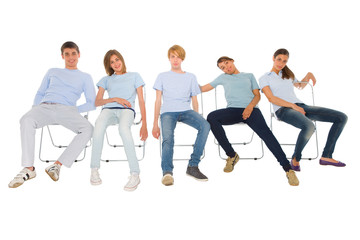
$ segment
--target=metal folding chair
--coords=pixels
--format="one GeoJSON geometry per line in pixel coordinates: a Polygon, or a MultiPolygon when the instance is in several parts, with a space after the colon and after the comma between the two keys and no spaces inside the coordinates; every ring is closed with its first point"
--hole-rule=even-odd
{"type": "MultiPolygon", "coordinates": [[[[251,128],[247,127],[246,123],[241,122],[231,125],[225,125],[223,126],[229,140],[232,146],[236,146],[239,150],[237,151],[239,155],[241,160],[256,160],[261,159],[264,155],[264,151],[263,142],[255,133],[251,128]],[[249,145],[254,141],[254,135],[256,135],[255,139],[256,138],[260,140],[261,152],[256,155],[252,156],[241,157],[244,151],[239,148],[243,146],[241,149],[245,149],[244,146],[249,145]],[[244,135],[248,138],[239,141],[239,137],[244,135]],[[231,127],[231,131],[226,129],[230,129],[231,127]]],[[[215,102],[216,110],[226,107],[226,103],[224,95],[224,89],[216,86],[215,91],[215,102]],[[224,96],[220,100],[218,95],[224,96]]],[[[214,137],[214,142],[218,147],[218,151],[219,157],[225,160],[228,158],[223,150],[215,138],[214,137]]]]}
{"type": "MultiPolygon", "coordinates": [[[[276,117],[272,104],[270,102],[270,128],[282,147],[285,153],[288,152],[290,147],[293,153],[296,144],[296,140],[300,130],[290,125],[291,124],[284,123],[276,117]],[[286,132],[286,134],[275,133],[274,128],[275,122],[281,123],[282,132],[286,132]],[[277,121],[273,121],[274,118],[277,121]],[[296,137],[294,139],[288,139],[296,137]]],[[[306,89],[310,89],[306,93],[304,89],[305,87],[301,89],[294,87],[297,96],[301,99],[306,99],[311,101],[313,106],[315,106],[314,94],[313,85],[307,82],[301,83],[310,86],[306,89]]],[[[312,156],[302,157],[302,159],[312,160],[317,159],[319,155],[318,142],[317,130],[316,121],[313,121],[315,126],[315,133],[314,131],[315,138],[314,143],[316,155],[312,156]]],[[[310,150],[308,147],[312,144],[308,144],[314,139],[311,138],[306,146],[304,150],[310,150]]],[[[287,159],[292,159],[292,156],[286,155],[287,159]]],[[[309,154],[309,152],[305,151],[305,154],[309,154]]],[[[315,153],[310,153],[311,155],[315,153]]]]}
{"type": "MultiPolygon", "coordinates": [[[[174,134],[174,153],[173,160],[189,160],[189,157],[193,149],[196,137],[197,132],[198,131],[181,122],[177,122],[177,123],[174,134]],[[184,142],[180,140],[189,140],[189,139],[193,140],[192,143],[188,143],[188,141],[184,142]],[[176,148],[180,147],[183,151],[175,151],[175,147],[176,148]],[[179,155],[180,152],[184,154],[179,155]],[[176,138],[175,135],[179,137],[176,138]],[[188,150],[188,152],[185,151],[188,150]],[[183,128],[185,127],[186,129],[183,128]]],[[[202,117],[203,115],[203,97],[201,92],[200,97],[200,101],[198,98],[199,106],[199,113],[202,117]]],[[[162,135],[161,133],[159,138],[160,152],[160,156],[162,156],[162,135]]],[[[205,149],[204,147],[203,153],[200,159],[203,159],[205,156],[205,149]]],[[[159,120],[160,131],[162,131],[161,126],[160,117],[159,120]]]]}
{"type": "MultiPolygon", "coordinates": [[[[54,143],[59,141],[60,140],[55,141],[53,136],[52,131],[54,132],[59,125],[55,124],[51,124],[53,125],[48,125],[41,128],[40,140],[39,147],[39,158],[41,161],[49,163],[50,162],[54,162],[58,160],[56,159],[49,159],[49,157],[45,157],[41,155],[43,155],[44,133],[44,128],[46,128],[48,133],[48,137],[50,138],[51,144],[51,145],[57,149],[60,149],[65,148],[69,145],[64,145],[56,143],[54,143]],[[52,130],[50,130],[50,126],[52,126],[52,130]]],[[[84,160],[84,159],[86,155],[86,149],[91,146],[91,141],[90,139],[89,144],[86,145],[80,156],[80,158],[76,159],[75,162],[81,161],[84,160]]],[[[87,120],[88,118],[88,113],[89,115],[88,111],[85,115],[83,115],[87,120]]],[[[62,128],[61,130],[61,135],[66,135],[62,128]]]]}
{"type": "MultiPolygon", "coordinates": [[[[106,141],[108,146],[113,149],[118,149],[122,148],[122,151],[117,151],[116,154],[121,156],[119,157],[121,158],[113,159],[112,159],[108,156],[105,157],[105,159],[101,159],[101,161],[106,162],[127,161],[126,154],[125,156],[124,146],[117,130],[113,131],[109,129],[112,129],[117,128],[118,124],[114,124],[114,125],[109,126],[106,131],[105,134],[106,141]],[[111,133],[115,133],[116,134],[111,134],[111,133]]],[[[138,140],[138,135],[139,131],[134,131],[134,129],[132,129],[134,143],[136,150],[141,150],[136,152],[137,153],[137,157],[139,161],[144,159],[145,153],[145,145],[146,141],[142,141],[140,140],[136,141],[137,138],[138,140]]],[[[140,129],[140,125],[142,122],[142,118],[140,110],[138,98],[136,98],[135,103],[135,117],[133,125],[135,126],[139,126],[140,129]]],[[[146,103],[146,94],[145,87],[143,87],[143,92],[144,100],[146,103]]],[[[103,148],[103,153],[106,152],[109,154],[107,155],[112,155],[108,149],[105,152],[104,149],[103,148]]]]}

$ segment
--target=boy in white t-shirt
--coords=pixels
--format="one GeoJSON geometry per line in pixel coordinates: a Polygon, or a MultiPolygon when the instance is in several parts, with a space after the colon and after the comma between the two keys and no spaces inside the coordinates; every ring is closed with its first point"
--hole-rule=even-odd
{"type": "Polygon", "coordinates": [[[209,124],[198,112],[198,103],[196,95],[201,93],[195,74],[184,72],[181,68],[181,64],[185,57],[185,51],[181,46],[175,45],[168,50],[168,56],[171,66],[171,71],[165,72],[159,74],[154,85],[156,92],[154,123],[152,133],[157,140],[160,135],[160,129],[158,125],[159,115],[161,119],[162,139],[162,158],[161,165],[163,173],[162,183],[167,186],[174,184],[173,173],[173,158],[174,136],[174,132],[177,122],[182,122],[198,130],[197,137],[194,146],[194,150],[191,156],[187,170],[187,175],[191,176],[200,181],[207,181],[208,179],[205,175],[201,173],[198,167],[206,142],[210,128],[209,124]],[[192,101],[193,111],[190,106],[190,102],[192,101]],[[161,98],[164,100],[162,105],[161,98]]]}

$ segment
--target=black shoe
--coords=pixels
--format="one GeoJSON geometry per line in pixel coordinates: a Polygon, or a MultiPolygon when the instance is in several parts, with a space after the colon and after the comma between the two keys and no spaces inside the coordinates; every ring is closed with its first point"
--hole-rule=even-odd
{"type": "Polygon", "coordinates": [[[203,181],[208,181],[208,178],[202,173],[200,171],[198,167],[199,166],[192,166],[194,167],[188,166],[187,169],[186,173],[187,175],[192,177],[196,179],[196,180],[203,181]]]}

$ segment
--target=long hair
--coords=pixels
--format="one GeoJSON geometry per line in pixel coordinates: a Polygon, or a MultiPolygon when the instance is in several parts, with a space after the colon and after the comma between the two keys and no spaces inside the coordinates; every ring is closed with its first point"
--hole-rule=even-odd
{"type": "MultiPolygon", "coordinates": [[[[294,74],[289,68],[286,64],[285,66],[282,70],[282,78],[285,79],[293,79],[293,80],[295,79],[295,75],[294,74]]],[[[288,50],[284,49],[279,49],[274,53],[274,57],[275,59],[278,55],[282,54],[280,55],[285,55],[289,57],[289,53],[288,50]]]]}
{"type": "Polygon", "coordinates": [[[111,50],[110,50],[105,54],[104,59],[104,66],[107,74],[110,76],[115,73],[111,66],[110,61],[111,56],[115,55],[121,60],[122,64],[122,70],[121,68],[122,73],[126,73],[126,67],[123,56],[116,50],[115,49],[111,50]]]}

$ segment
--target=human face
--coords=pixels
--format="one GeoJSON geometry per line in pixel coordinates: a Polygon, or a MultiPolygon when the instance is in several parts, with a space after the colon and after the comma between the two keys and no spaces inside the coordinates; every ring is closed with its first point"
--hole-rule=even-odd
{"type": "Polygon", "coordinates": [[[169,60],[171,64],[171,69],[174,71],[182,71],[181,68],[181,64],[183,60],[180,58],[176,52],[172,52],[171,54],[170,52],[169,60]]]}
{"type": "Polygon", "coordinates": [[[80,55],[75,48],[65,48],[62,54],[62,57],[65,61],[65,67],[68,69],[77,69],[77,65],[80,55]]]}
{"type": "Polygon", "coordinates": [[[234,60],[226,60],[218,64],[218,66],[224,73],[232,75],[230,74],[236,74],[240,72],[236,69],[236,68],[234,64],[234,60]]]}
{"type": "Polygon", "coordinates": [[[118,56],[114,54],[110,58],[110,65],[111,67],[117,75],[123,74],[122,67],[123,67],[123,63],[122,62],[118,56]]]}
{"type": "Polygon", "coordinates": [[[77,65],[79,60],[80,55],[81,54],[77,52],[75,48],[65,48],[61,56],[65,61],[65,68],[70,69],[77,69],[77,65]]]}
{"type": "Polygon", "coordinates": [[[273,71],[277,72],[278,73],[285,67],[288,61],[288,58],[290,58],[286,55],[280,54],[275,57],[273,57],[273,63],[274,61],[273,67],[273,71]]]}

